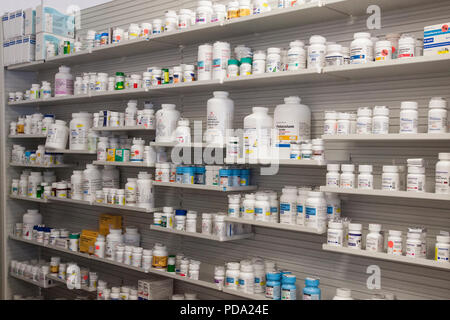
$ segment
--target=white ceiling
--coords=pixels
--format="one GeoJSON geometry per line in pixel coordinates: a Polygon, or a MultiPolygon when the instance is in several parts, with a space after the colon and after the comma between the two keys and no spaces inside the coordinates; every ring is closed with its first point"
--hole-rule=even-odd
{"type": "MultiPolygon", "coordinates": [[[[104,3],[111,1],[112,0],[45,0],[44,4],[55,8],[64,13],[68,7],[72,5],[78,6],[82,9],[104,3]]],[[[6,1],[2,0],[0,3],[0,13],[12,11],[20,9],[24,9],[32,7],[35,7],[41,3],[41,0],[22,0],[6,1]]]]}

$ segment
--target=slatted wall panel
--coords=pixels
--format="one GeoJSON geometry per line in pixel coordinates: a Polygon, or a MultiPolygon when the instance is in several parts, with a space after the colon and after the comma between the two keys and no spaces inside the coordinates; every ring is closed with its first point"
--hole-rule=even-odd
{"type": "MultiPolygon", "coordinates": [[[[156,242],[165,242],[172,253],[182,252],[188,256],[202,261],[201,277],[211,281],[214,265],[222,265],[227,261],[238,261],[247,257],[259,256],[277,261],[280,268],[291,270],[297,275],[299,291],[303,286],[303,278],[311,275],[320,276],[325,299],[331,299],[337,287],[350,287],[357,298],[367,298],[375,292],[366,289],[366,268],[373,264],[380,266],[382,273],[382,289],[393,292],[401,299],[450,299],[450,280],[448,272],[422,267],[325,252],[320,247],[327,240],[322,236],[260,228],[254,228],[255,237],[251,239],[222,243],[150,231],[148,227],[152,221],[152,215],[122,212],[125,225],[139,225],[144,247],[149,247],[156,242]]],[[[283,86],[274,85],[270,88],[234,90],[229,93],[235,102],[235,128],[242,128],[244,117],[251,113],[251,108],[255,106],[269,107],[272,114],[276,105],[282,103],[285,96],[298,95],[312,110],[312,136],[319,137],[323,130],[323,110],[354,111],[361,106],[388,105],[391,111],[391,133],[398,131],[400,101],[408,100],[419,101],[420,130],[425,132],[428,100],[433,96],[441,96],[450,99],[448,88],[449,73],[420,76],[373,79],[369,77],[358,81],[336,78],[325,82],[283,86]]],[[[428,228],[430,251],[436,234],[441,230],[450,230],[449,207],[443,202],[400,201],[384,198],[343,196],[343,214],[366,225],[371,222],[383,224],[384,231],[390,228],[405,230],[409,226],[421,225],[428,228]]],[[[438,152],[450,152],[450,145],[436,144],[335,143],[327,143],[326,148],[329,159],[338,153],[346,153],[355,164],[375,164],[375,185],[379,184],[382,164],[404,163],[407,158],[424,157],[427,162],[427,174],[430,184],[434,178],[434,168],[438,152]]],[[[153,1],[135,0],[126,2],[115,1],[84,10],[82,14],[82,35],[87,30],[118,26],[126,27],[130,22],[145,22],[163,16],[164,10],[196,7],[196,1],[153,1]]],[[[311,35],[321,34],[329,40],[348,45],[354,32],[365,30],[365,17],[357,17],[352,20],[345,19],[250,35],[228,39],[216,39],[230,41],[233,46],[245,44],[259,51],[274,46],[287,48],[290,41],[297,39],[307,42],[311,35]]],[[[195,63],[197,59],[197,44],[180,49],[175,47],[170,50],[76,66],[72,70],[77,74],[88,71],[105,72],[141,72],[150,66],[173,66],[182,63],[195,63]]],[[[391,32],[407,32],[419,36],[423,33],[423,26],[448,21],[449,3],[444,1],[442,6],[428,5],[390,12],[382,12],[382,29],[373,31],[373,35],[382,36],[391,32]]],[[[202,212],[225,212],[227,208],[227,196],[221,193],[156,187],[157,205],[171,204],[202,212]]],[[[51,204],[39,206],[46,224],[57,227],[70,227],[74,231],[97,226],[99,214],[110,210],[88,208],[80,206],[51,204]]],[[[259,168],[253,168],[253,181],[262,189],[273,189],[280,193],[283,185],[319,186],[324,184],[326,170],[282,167],[276,176],[259,176],[259,168]]],[[[192,120],[206,120],[206,102],[212,95],[211,91],[198,94],[149,99],[158,106],[162,103],[176,103],[183,116],[192,120]]],[[[57,118],[70,121],[72,112],[83,110],[93,112],[99,110],[124,110],[127,100],[104,103],[42,107],[39,111],[55,113],[57,118]]],[[[196,291],[203,298],[231,299],[236,297],[176,281],[175,292],[196,291]]],[[[117,270],[113,267],[102,265],[95,266],[89,262],[89,267],[105,273],[113,279],[133,282],[140,277],[127,270],[117,270]]],[[[8,222],[20,221],[22,212],[31,204],[8,201],[8,222]]],[[[18,257],[27,245],[9,243],[9,257],[18,257]]],[[[137,175],[138,169],[121,169],[121,180],[137,175]]],[[[39,73],[38,80],[53,80],[55,71],[39,73]]],[[[82,168],[89,158],[66,157],[82,168]]],[[[17,109],[7,108],[7,122],[16,116],[17,109]]],[[[58,296],[65,295],[63,289],[54,289],[58,296]]],[[[18,89],[30,86],[17,83],[18,89]]],[[[47,297],[57,297],[52,291],[47,297]]],[[[48,257],[53,253],[45,252],[44,256],[48,257]]],[[[19,175],[20,171],[7,173],[19,175]]],[[[67,178],[70,173],[60,173],[67,178]]],[[[17,283],[11,289],[19,288],[17,283]]]]}

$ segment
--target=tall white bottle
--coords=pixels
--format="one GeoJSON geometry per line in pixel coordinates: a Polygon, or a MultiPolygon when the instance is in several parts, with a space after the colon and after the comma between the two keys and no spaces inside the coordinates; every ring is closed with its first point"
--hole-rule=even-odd
{"type": "Polygon", "coordinates": [[[205,141],[208,143],[219,144],[223,144],[227,141],[224,138],[226,137],[227,131],[233,129],[234,111],[234,102],[228,97],[230,93],[222,91],[213,92],[214,97],[208,100],[207,105],[207,130],[205,134],[205,141]]]}
{"type": "Polygon", "coordinates": [[[273,127],[273,119],[268,113],[269,109],[264,107],[253,107],[252,109],[253,113],[244,118],[244,134],[245,156],[250,162],[255,162],[259,159],[267,159],[270,157],[271,145],[271,131],[273,127]]]}

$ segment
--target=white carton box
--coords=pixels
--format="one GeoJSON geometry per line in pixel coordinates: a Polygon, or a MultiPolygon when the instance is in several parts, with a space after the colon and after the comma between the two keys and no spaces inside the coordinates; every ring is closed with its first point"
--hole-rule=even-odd
{"type": "Polygon", "coordinates": [[[35,35],[36,33],[36,12],[33,8],[29,8],[24,10],[24,35],[35,35]]]}
{"type": "Polygon", "coordinates": [[[449,31],[450,22],[445,23],[429,26],[424,27],[424,56],[434,55],[439,54],[450,54],[450,29],[449,31]]]}
{"type": "Polygon", "coordinates": [[[56,52],[63,46],[65,40],[66,41],[73,41],[73,39],[59,36],[52,34],[46,33],[42,33],[42,32],[36,34],[36,54],[35,59],[38,60],[43,60],[47,58],[46,55],[47,50],[46,46],[47,42],[51,43],[56,46],[55,47],[57,51],[56,52]]]}
{"type": "Polygon", "coordinates": [[[22,46],[22,57],[23,61],[21,62],[30,62],[35,60],[36,44],[36,36],[34,35],[27,35],[23,37],[22,46]]]}
{"type": "Polygon", "coordinates": [[[58,36],[70,38],[74,39],[75,33],[75,20],[74,16],[64,14],[55,9],[51,7],[40,5],[36,7],[36,33],[42,33],[40,32],[50,33],[58,36]]]}
{"type": "Polygon", "coordinates": [[[167,300],[172,298],[173,292],[173,279],[155,280],[151,280],[145,279],[147,280],[138,280],[138,300],[167,300]]]}

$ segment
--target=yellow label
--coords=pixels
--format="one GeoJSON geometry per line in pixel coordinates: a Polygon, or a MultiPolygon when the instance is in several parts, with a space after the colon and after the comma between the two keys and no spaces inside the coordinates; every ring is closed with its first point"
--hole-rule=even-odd
{"type": "Polygon", "coordinates": [[[278,135],[278,140],[283,141],[294,141],[298,140],[298,136],[294,136],[280,135],[279,137],[278,135]]]}
{"type": "Polygon", "coordinates": [[[78,123],[77,128],[81,128],[85,126],[83,124],[79,124],[78,123]]]}
{"type": "Polygon", "coordinates": [[[165,268],[167,267],[167,263],[168,257],[166,256],[153,256],[153,260],[152,265],[154,268],[165,268]]]}
{"type": "Polygon", "coordinates": [[[254,210],[247,209],[246,208],[245,213],[254,213],[254,210]]]}
{"type": "Polygon", "coordinates": [[[239,10],[228,10],[227,14],[227,18],[229,19],[238,18],[239,16],[239,10]]]}
{"type": "Polygon", "coordinates": [[[249,16],[251,13],[250,9],[240,9],[239,11],[239,15],[240,17],[249,16]]]}

